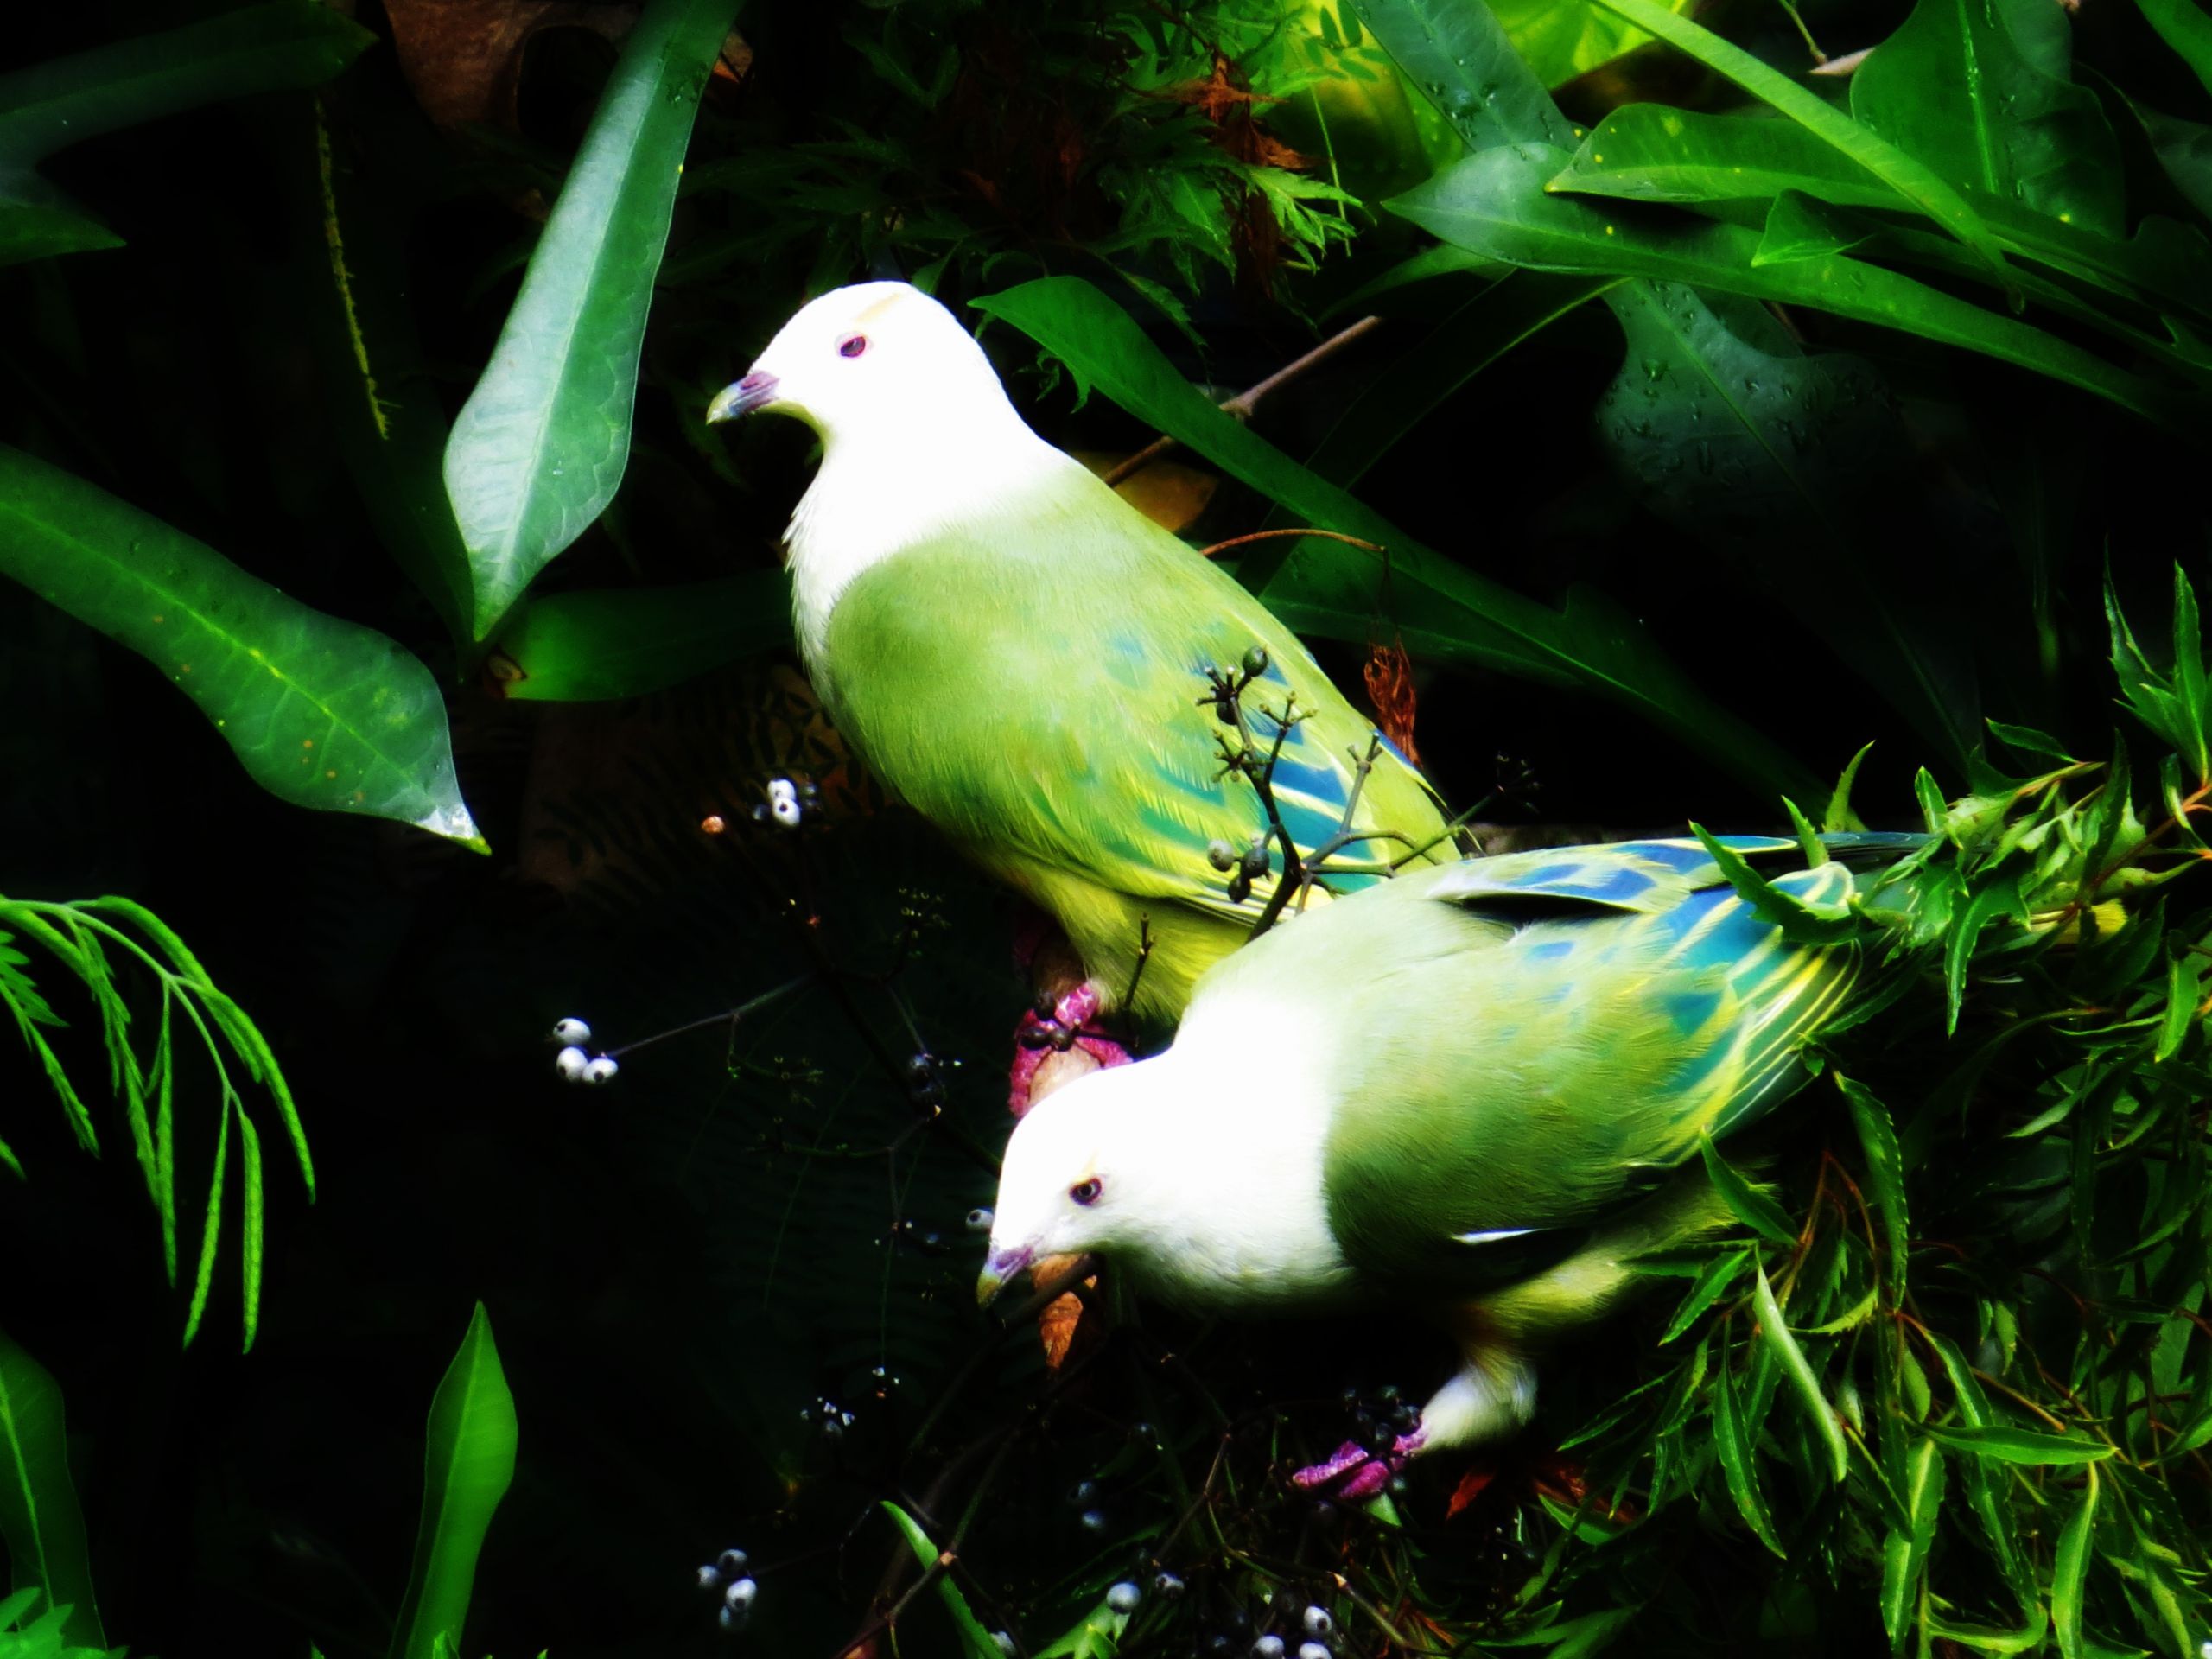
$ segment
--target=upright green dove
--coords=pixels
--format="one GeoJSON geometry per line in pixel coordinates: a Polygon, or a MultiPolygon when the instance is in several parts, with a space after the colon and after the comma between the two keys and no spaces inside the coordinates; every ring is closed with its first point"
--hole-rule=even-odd
{"type": "MultiPolygon", "coordinates": [[[[1378,1454],[1352,1444],[1296,1479],[1364,1496],[1412,1453],[1469,1443],[1520,1426],[1535,1408],[1534,1357],[1550,1336],[1600,1315],[1632,1281],[1629,1257],[1715,1229],[1728,1215],[1706,1179],[1700,1143],[1747,1125],[1805,1083],[1801,1044],[1835,1011],[1863,970],[1855,947],[1794,944],[1737,894],[1702,842],[1662,840],[1514,854],[1414,872],[1285,925],[1215,967],[1198,984],[1172,1047],[1155,1058],[1074,1080],[1019,1122],[1005,1154],[980,1299],[1038,1260],[1093,1251],[1141,1293],[1189,1306],[1253,1314],[1339,1311],[1395,1302],[1435,1319],[1459,1344],[1463,1367],[1424,1407],[1417,1427],[1378,1454]]],[[[1915,902],[1900,861],[1925,836],[1825,836],[1828,861],[1808,868],[1798,842],[1731,836],[1724,842],[1786,893],[1815,906],[1868,895],[1899,909],[1915,902]]]]}
{"type": "Polygon", "coordinates": [[[745,376],[713,400],[710,422],[765,409],[800,418],[821,435],[822,464],[787,532],[799,650],[830,717],[878,778],[969,854],[1055,918],[1082,958],[1088,982],[1059,1002],[1051,1023],[1065,1033],[1122,1002],[1153,1018],[1179,1014],[1198,976],[1244,940],[1283,865],[1243,879],[1236,864],[1268,825],[1251,784],[1222,769],[1209,671],[1260,669],[1242,702],[1262,743],[1275,733],[1260,709],[1296,708],[1271,784],[1286,830],[1302,850],[1349,831],[1343,862],[1368,869],[1324,877],[1313,899],[1373,883],[1379,866],[1454,857],[1437,801],[1415,770],[1387,745],[1362,775],[1372,734],[1292,633],[1236,582],[1024,424],[978,344],[940,303],[904,283],[872,283],[824,294],[791,318],[745,376]]]}

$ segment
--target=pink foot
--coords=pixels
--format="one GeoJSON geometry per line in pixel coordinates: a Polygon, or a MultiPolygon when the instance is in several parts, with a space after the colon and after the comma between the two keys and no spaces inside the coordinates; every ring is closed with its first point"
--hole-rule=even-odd
{"type": "Polygon", "coordinates": [[[1358,1502],[1375,1496],[1404,1467],[1407,1461],[1425,1442],[1425,1435],[1418,1428],[1413,1434],[1396,1437],[1390,1449],[1380,1453],[1371,1452],[1357,1441],[1346,1440],[1325,1462],[1294,1471],[1290,1482],[1300,1490],[1317,1492],[1346,1502],[1358,1502]]]}
{"type": "Polygon", "coordinates": [[[1098,1013],[1101,1001],[1095,988],[1086,982],[1058,999],[1049,1016],[1040,1016],[1034,1009],[1025,1012],[1016,1029],[1016,1053],[1010,1076],[1009,1110],[1019,1119],[1029,1109],[1037,1074],[1051,1055],[1078,1049],[1101,1069],[1128,1063],[1131,1057],[1122,1046],[1090,1023],[1098,1013]]]}

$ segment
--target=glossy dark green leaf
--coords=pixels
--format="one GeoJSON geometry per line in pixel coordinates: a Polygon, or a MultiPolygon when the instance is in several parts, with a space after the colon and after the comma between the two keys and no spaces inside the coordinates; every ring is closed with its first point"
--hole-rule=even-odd
{"type": "Polygon", "coordinates": [[[1785,190],[1797,190],[1837,204],[1891,208],[1906,207],[1904,198],[1857,161],[1793,122],[1777,118],[1699,113],[1656,103],[1632,103],[1608,113],[1548,187],[1554,189],[1638,200],[1690,202],[1767,200],[1785,190]]]}
{"type": "Polygon", "coordinates": [[[2107,236],[2121,234],[2118,145],[2094,92],[2044,73],[2028,60],[2007,26],[2007,16],[2045,0],[1921,0],[1904,24],[1872,54],[1852,79],[1851,105],[1855,118],[1948,180],[2107,236]]]}
{"type": "Polygon", "coordinates": [[[168,31],[149,34],[0,76],[0,169],[31,163],[63,147],[98,135],[217,101],[261,92],[314,86],[334,76],[377,38],[339,11],[312,0],[270,0],[168,31]]]}
{"type": "Polygon", "coordinates": [[[1866,218],[1793,189],[1786,189],[1771,202],[1753,258],[1754,264],[1763,265],[1849,251],[1878,238],[1881,226],[1866,218]]]}
{"type": "MultiPolygon", "coordinates": [[[[950,1616],[966,1659],[1003,1659],[1003,1652],[988,1630],[976,1616],[963,1592],[949,1573],[939,1573],[934,1588],[950,1616]]],[[[896,1503],[883,1499],[880,1506],[893,1521],[924,1571],[936,1567],[940,1554],[919,1522],[896,1503]]]]}
{"type": "Polygon", "coordinates": [[[389,1659],[432,1659],[442,1641],[458,1651],[483,1541],[515,1472],[518,1418],[484,1307],[476,1304],[467,1334],[433,1396],[428,1423],[423,1502],[409,1583],[395,1629],[389,1659]]]}
{"type": "Polygon", "coordinates": [[[0,267],[65,253],[123,246],[122,239],[85,214],[54,200],[11,199],[6,181],[0,180],[0,267]]]}
{"type": "Polygon", "coordinates": [[[1423,546],[1363,505],[1281,454],[1189,384],[1121,308],[1080,278],[1051,276],[976,302],[977,308],[1012,324],[1065,363],[1077,378],[1281,505],[1300,523],[1358,537],[1387,550],[1383,557],[1337,542],[1302,541],[1262,597],[1294,628],[1365,639],[1378,613],[1397,617],[1408,651],[1450,660],[1478,662],[1525,677],[1574,684],[1627,706],[1746,778],[1770,779],[1783,793],[1801,787],[1796,765],[1695,690],[1629,619],[1578,592],[1563,612],[1541,606],[1423,546]]]}
{"type": "Polygon", "coordinates": [[[2095,1462],[2115,1454],[2112,1445],[2076,1435],[2056,1434],[1999,1425],[1945,1427],[1930,1425],[1927,1432],[1942,1444],[1976,1458],[2004,1463],[2032,1465],[2070,1465],[2095,1462]]]}
{"type": "MultiPolygon", "coordinates": [[[[1650,103],[1615,110],[1587,138],[1548,188],[1557,191],[1624,200],[1697,204],[1770,200],[1789,190],[1835,206],[1902,212],[1910,205],[1856,162],[1790,122],[1739,115],[1703,115],[1650,103]]],[[[2204,311],[2212,302],[2212,261],[2171,219],[2147,217],[2133,237],[2124,240],[2047,215],[2012,198],[1994,196],[1968,184],[1960,192],[2004,246],[2110,291],[2204,311]]],[[[1881,245],[1885,253],[1909,254],[1911,248],[1893,239],[1881,245]]]]}
{"type": "Polygon", "coordinates": [[[2065,1523],[2054,1554],[2050,1596],[2055,1637],[2063,1659],[2082,1659],[2088,1651],[2082,1629],[2082,1605],[2099,1487],[2099,1473],[2094,1464],[2086,1470],[2087,1479],[2081,1501],[2065,1523]]]}
{"type": "Polygon", "coordinates": [[[489,363],[454,425],[445,454],[444,476],[474,573],[474,635],[487,638],[537,572],[587,528],[613,497],[627,464],[639,352],[653,283],[665,245],[682,162],[703,83],[737,10],[738,0],[651,0],[630,35],[543,231],[489,363]]]}
{"type": "Polygon", "coordinates": [[[1599,436],[1646,507],[1732,559],[1746,585],[1772,595],[1899,709],[1954,769],[1962,772],[1974,742],[1977,699],[1968,641],[1936,606],[1925,575],[1894,563],[1888,550],[1892,523],[1885,481],[1901,489],[1914,463],[1912,446],[1883,380],[1863,360],[1840,353],[1806,354],[1764,308],[1728,295],[1705,296],[1674,284],[1645,282],[1605,296],[1625,334],[1625,363],[1597,410],[1599,436]],[[1801,550],[1789,561],[1771,556],[1777,544],[1801,550]]]}
{"type": "Polygon", "coordinates": [[[1700,1271],[1659,1339],[1662,1344],[1671,1343],[1694,1325],[1700,1318],[1719,1300],[1750,1267],[1752,1257],[1749,1250],[1737,1249],[1711,1259],[1700,1271]]]}
{"type": "Polygon", "coordinates": [[[1442,238],[1478,253],[1538,270],[1609,271],[1671,281],[1811,308],[1900,329],[2011,362],[2090,391],[2185,435],[2208,430],[2196,398],[2168,391],[2046,333],[1897,273],[1840,254],[1755,268],[1758,232],[1734,225],[1659,216],[1630,203],[1611,209],[1544,189],[1567,160],[1557,149],[1524,146],[1491,149],[1467,158],[1388,205],[1442,238]]]}
{"type": "Polygon", "coordinates": [[[34,1587],[45,1592],[49,1607],[67,1605],[72,1609],[64,1628],[71,1643],[99,1649],[106,1645],[96,1605],[82,1514],[68,1468],[64,1403],[54,1377],[0,1330],[0,1546],[4,1546],[15,1588],[34,1587]]]}
{"type": "Polygon", "coordinates": [[[1893,1529],[1885,1541],[1882,1606],[1884,1624],[1895,1652],[1901,1646],[1940,1514],[1944,1485],[1944,1465],[1932,1440],[1917,1439],[1907,1459],[1905,1491],[1900,1495],[1909,1519],[1906,1528],[1893,1529]]]}
{"type": "Polygon", "coordinates": [[[1700,1136],[1700,1151],[1716,1192],[1732,1213],[1749,1229],[1776,1243],[1795,1247],[1798,1236],[1780,1205],[1746,1180],[1720,1154],[1708,1136],[1700,1136]]]}
{"type": "Polygon", "coordinates": [[[625,697],[670,687],[746,655],[788,645],[792,636],[789,578],[777,570],[754,572],[721,580],[653,588],[574,591],[528,601],[516,609],[496,639],[500,694],[521,700],[584,701],[625,697]]]}
{"type": "Polygon", "coordinates": [[[1571,143],[1573,128],[1552,101],[1543,82],[1515,49],[1499,16],[1478,0],[1352,0],[1360,21],[1390,55],[1408,81],[1425,93],[1471,149],[1521,142],[1571,143]]]}
{"type": "Polygon", "coordinates": [[[1727,1490],[1736,1507],[1761,1543],[1779,1558],[1788,1556],[1777,1535],[1758,1483],[1754,1452],[1755,1434],[1745,1425],[1732,1370],[1724,1364],[1714,1376],[1712,1389],[1715,1446],[1727,1490]]]}
{"type": "Polygon", "coordinates": [[[1964,245],[2000,283],[2008,282],[2003,251],[1986,225],[1944,176],[1749,54],[1698,25],[1667,11],[1650,0],[1599,0],[1731,80],[1866,169],[1920,209],[1964,245]]]}
{"type": "Polygon", "coordinates": [[[1885,1249],[1884,1276],[1893,1302],[1904,1294],[1910,1232],[1904,1164],[1892,1119],[1887,1107],[1863,1085],[1837,1072],[1834,1077],[1847,1104],[1865,1157],[1868,1184],[1867,1199],[1881,1222],[1885,1249]]]}
{"type": "Polygon", "coordinates": [[[2177,190],[2205,218],[2212,220],[2212,128],[2138,106],[2134,106],[2158,161],[2177,190]]]}
{"type": "Polygon", "coordinates": [[[304,806],[398,819],[482,850],[483,843],[457,789],[440,689],[421,663],[381,633],[305,607],[190,537],[76,478],[21,452],[0,447],[0,571],[146,658],[208,715],[257,782],[281,798],[304,806]]]}
{"type": "Polygon", "coordinates": [[[2165,1007],[2153,1049],[2153,1059],[2162,1062],[2176,1056],[2200,1019],[2199,1007],[2202,995],[2201,958],[2190,952],[2182,952],[2169,960],[2165,1007]]]}
{"type": "Polygon", "coordinates": [[[2187,63],[2208,92],[2212,92],[2212,17],[2196,0],[2137,0],[2138,8],[2159,36],[2187,63]]]}
{"type": "Polygon", "coordinates": [[[1827,1452],[1827,1468],[1830,1479],[1841,1482],[1848,1461],[1848,1448],[1835,1411],[1825,1395],[1806,1356],[1787,1326],[1762,1266],[1756,1266],[1752,1308],[1759,1321],[1759,1333],[1795,1391],[1827,1452]]]}

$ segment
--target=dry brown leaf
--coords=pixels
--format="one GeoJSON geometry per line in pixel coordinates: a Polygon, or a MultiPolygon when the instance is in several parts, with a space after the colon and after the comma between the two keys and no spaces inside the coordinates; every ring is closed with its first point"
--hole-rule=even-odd
{"type": "Polygon", "coordinates": [[[1415,766],[1421,762],[1414,736],[1418,698],[1409,661],[1401,642],[1372,645],[1364,668],[1364,682],[1381,732],[1415,766]]]}

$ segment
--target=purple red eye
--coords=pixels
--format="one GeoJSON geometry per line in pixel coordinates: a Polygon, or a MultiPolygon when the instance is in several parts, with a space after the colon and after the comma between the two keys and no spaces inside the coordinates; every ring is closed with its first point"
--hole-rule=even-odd
{"type": "Polygon", "coordinates": [[[838,342],[837,350],[841,356],[849,359],[860,357],[868,348],[868,342],[866,335],[855,334],[846,337],[838,342]]]}
{"type": "Polygon", "coordinates": [[[1097,1178],[1090,1178],[1077,1184],[1070,1189],[1070,1197],[1077,1205],[1087,1206],[1095,1203],[1101,1195],[1103,1189],[1102,1183],[1097,1178]]]}

